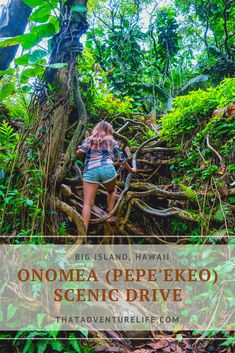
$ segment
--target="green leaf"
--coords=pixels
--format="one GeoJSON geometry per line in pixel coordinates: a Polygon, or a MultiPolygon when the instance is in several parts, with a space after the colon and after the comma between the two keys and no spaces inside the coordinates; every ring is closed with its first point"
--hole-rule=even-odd
{"type": "Polygon", "coordinates": [[[37,70],[34,68],[28,68],[30,69],[26,69],[22,71],[21,76],[21,83],[25,83],[32,77],[36,76],[37,74],[37,70]]]}
{"type": "Polygon", "coordinates": [[[36,26],[32,29],[30,33],[23,34],[15,37],[7,38],[3,39],[0,43],[0,47],[6,47],[21,44],[24,49],[30,49],[37,44],[44,38],[53,36],[55,32],[55,26],[51,23],[47,23],[49,24],[44,24],[37,26],[36,26]]]}
{"type": "MultiPolygon", "coordinates": [[[[82,353],[81,348],[77,340],[72,339],[70,342],[71,346],[73,347],[76,352],[81,353],[82,353]]],[[[74,334],[70,334],[70,337],[75,338],[75,335],[74,334]]]]}
{"type": "Polygon", "coordinates": [[[27,206],[33,206],[33,200],[27,199],[26,198],[25,203],[27,206]]]}
{"type": "Polygon", "coordinates": [[[4,339],[11,338],[11,335],[8,333],[0,333],[0,339],[4,339]]]}
{"type": "MultiPolygon", "coordinates": [[[[24,3],[30,7],[33,8],[40,6],[46,2],[45,0],[23,0],[24,3]]],[[[58,4],[58,0],[51,0],[47,2],[50,3],[51,7],[56,8],[57,4],[58,4]]]]}
{"type": "Polygon", "coordinates": [[[195,191],[189,187],[181,183],[179,185],[184,192],[187,198],[193,201],[196,200],[197,200],[197,195],[196,191],[195,191]]]}
{"type": "Polygon", "coordinates": [[[51,7],[47,6],[42,6],[40,7],[34,11],[32,15],[30,16],[30,20],[36,22],[44,23],[48,21],[49,17],[50,17],[51,7]]]}
{"type": "Polygon", "coordinates": [[[83,13],[87,12],[87,7],[85,6],[79,5],[74,6],[72,8],[72,12],[83,13]]]}
{"type": "Polygon", "coordinates": [[[78,159],[76,160],[76,164],[83,166],[83,164],[82,160],[78,159]]]}
{"type": "Polygon", "coordinates": [[[42,38],[49,37],[53,36],[55,33],[55,26],[51,23],[46,23],[48,24],[44,24],[34,27],[31,32],[33,34],[36,36],[37,40],[41,40],[42,38]]]}
{"type": "Polygon", "coordinates": [[[30,56],[29,60],[29,64],[34,64],[38,62],[38,61],[47,55],[47,52],[43,50],[35,50],[30,56]]]}
{"type": "Polygon", "coordinates": [[[1,38],[0,41],[0,47],[3,48],[15,45],[18,45],[19,44],[18,37],[4,37],[6,38],[1,38]]]}
{"type": "Polygon", "coordinates": [[[234,204],[235,204],[235,196],[229,196],[228,198],[231,203],[234,204]]]}
{"type": "Polygon", "coordinates": [[[55,64],[43,65],[44,66],[45,66],[49,68],[57,69],[61,69],[62,68],[67,67],[67,63],[53,63],[55,64]]]}
{"type": "Polygon", "coordinates": [[[55,16],[51,15],[49,21],[49,23],[53,24],[55,28],[55,31],[58,32],[60,27],[60,24],[58,18],[55,16]]]}
{"type": "Polygon", "coordinates": [[[231,346],[235,344],[235,338],[233,335],[232,337],[228,337],[225,341],[226,342],[221,343],[221,346],[231,346]]]}
{"type": "Polygon", "coordinates": [[[228,217],[229,211],[230,213],[228,206],[225,204],[220,204],[222,205],[218,205],[216,213],[214,215],[214,220],[218,222],[223,222],[227,215],[228,217]]]}
{"type": "Polygon", "coordinates": [[[31,353],[32,351],[32,347],[31,349],[32,345],[34,348],[34,346],[31,340],[27,340],[22,353],[31,353]]]}
{"type": "Polygon", "coordinates": [[[48,341],[39,341],[37,345],[38,349],[38,353],[44,353],[47,348],[48,344],[48,341]]]}
{"type": "Polygon", "coordinates": [[[63,345],[61,341],[53,341],[51,344],[51,345],[54,351],[55,350],[61,352],[63,351],[63,345]]]}
{"type": "Polygon", "coordinates": [[[29,347],[29,351],[28,349],[27,353],[34,353],[34,345],[33,344],[29,347]]]}
{"type": "Polygon", "coordinates": [[[0,70],[0,76],[6,75],[10,75],[14,74],[15,70],[12,68],[10,68],[6,70],[0,70]]]}
{"type": "Polygon", "coordinates": [[[10,82],[10,83],[7,84],[1,88],[0,93],[0,100],[4,99],[11,94],[12,94],[12,93],[15,89],[15,88],[14,84],[10,82]]]}
{"type": "Polygon", "coordinates": [[[28,34],[24,34],[17,37],[15,38],[18,38],[19,45],[20,43],[24,49],[31,49],[37,42],[37,38],[35,34],[33,33],[26,33],[28,34]]]}
{"type": "Polygon", "coordinates": [[[30,54],[27,54],[23,55],[15,59],[15,63],[21,65],[27,65],[29,61],[29,59],[31,55],[30,54]]]}
{"type": "Polygon", "coordinates": [[[31,34],[32,33],[29,33],[18,36],[5,39],[7,40],[0,41],[0,47],[6,48],[5,47],[13,46],[21,44],[22,45],[24,49],[30,49],[36,43],[36,39],[35,35],[31,34]]]}
{"type": "Polygon", "coordinates": [[[104,33],[103,29],[97,28],[95,28],[94,31],[95,34],[99,36],[103,36],[104,34],[104,33]]]}
{"type": "Polygon", "coordinates": [[[27,5],[32,8],[42,5],[42,0],[23,0],[23,2],[27,5]]]}
{"type": "Polygon", "coordinates": [[[28,85],[24,85],[23,87],[22,85],[22,92],[25,93],[30,92],[32,88],[32,87],[28,85]]]}

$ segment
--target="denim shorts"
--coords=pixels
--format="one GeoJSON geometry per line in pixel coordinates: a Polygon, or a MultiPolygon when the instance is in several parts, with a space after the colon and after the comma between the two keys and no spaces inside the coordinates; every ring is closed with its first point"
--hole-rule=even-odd
{"type": "Polygon", "coordinates": [[[92,169],[85,171],[83,175],[83,181],[90,183],[94,183],[98,184],[103,183],[107,183],[114,179],[117,175],[114,165],[113,165],[109,164],[111,165],[106,165],[92,168],[92,169]]]}

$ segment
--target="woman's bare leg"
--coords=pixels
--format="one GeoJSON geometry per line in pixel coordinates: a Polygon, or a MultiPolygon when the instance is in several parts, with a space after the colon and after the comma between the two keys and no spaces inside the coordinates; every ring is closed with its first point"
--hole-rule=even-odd
{"type": "Polygon", "coordinates": [[[108,204],[108,210],[109,214],[111,213],[115,205],[116,197],[115,190],[111,192],[108,192],[107,202],[108,204]]]}
{"type": "Polygon", "coordinates": [[[99,187],[99,184],[84,182],[83,183],[83,204],[82,215],[84,222],[86,230],[87,232],[91,214],[91,210],[94,204],[96,194],[99,187]]]}
{"type": "Polygon", "coordinates": [[[110,214],[112,211],[115,205],[116,197],[115,190],[116,192],[116,178],[114,178],[114,179],[107,183],[103,184],[106,189],[108,192],[107,200],[108,206],[108,213],[110,214]]]}

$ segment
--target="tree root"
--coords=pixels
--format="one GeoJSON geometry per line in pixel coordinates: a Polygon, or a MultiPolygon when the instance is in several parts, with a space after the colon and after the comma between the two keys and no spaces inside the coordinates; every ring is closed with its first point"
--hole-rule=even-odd
{"type": "Polygon", "coordinates": [[[132,202],[142,211],[146,213],[154,216],[163,217],[178,217],[188,221],[197,222],[197,224],[200,220],[199,217],[183,210],[179,208],[174,207],[167,209],[162,210],[156,209],[155,209],[151,207],[143,201],[138,199],[133,199],[132,202]]]}
{"type": "Polygon", "coordinates": [[[55,200],[55,206],[62,211],[66,213],[69,219],[70,220],[71,220],[76,224],[78,235],[83,237],[86,238],[86,231],[84,223],[82,217],[73,207],[62,201],[57,198],[55,200]]]}
{"type": "Polygon", "coordinates": [[[79,167],[76,163],[74,163],[73,168],[75,172],[75,176],[72,178],[65,178],[65,180],[66,184],[74,186],[78,185],[81,181],[82,179],[82,175],[81,171],[79,167]]]}
{"type": "MultiPolygon", "coordinates": [[[[174,148],[160,147],[154,147],[150,148],[145,148],[141,151],[142,153],[143,154],[157,152],[170,152],[174,153],[175,151],[175,149],[174,148]]],[[[131,152],[134,152],[138,149],[135,147],[131,147],[131,152]]]]}
{"type": "Polygon", "coordinates": [[[79,85],[79,80],[77,72],[74,76],[74,98],[78,116],[78,123],[74,133],[72,139],[69,144],[66,151],[63,166],[59,174],[57,182],[60,183],[62,182],[66,175],[68,170],[70,169],[71,163],[72,160],[75,155],[75,153],[79,143],[83,137],[84,135],[88,119],[86,110],[85,105],[82,98],[79,85]]]}
{"type": "Polygon", "coordinates": [[[142,159],[137,159],[137,163],[141,163],[146,164],[151,166],[164,165],[170,165],[175,161],[172,159],[167,159],[163,160],[163,159],[154,160],[154,161],[142,159]]]}
{"type": "Polygon", "coordinates": [[[216,151],[210,144],[209,137],[207,134],[206,138],[206,142],[208,147],[218,158],[220,162],[220,168],[222,173],[224,173],[225,169],[225,164],[221,156],[218,151],[216,151]]]}
{"type": "Polygon", "coordinates": [[[166,199],[179,200],[187,200],[187,197],[184,192],[174,192],[163,190],[153,184],[142,182],[133,182],[135,183],[131,183],[131,189],[145,190],[143,191],[133,191],[133,196],[137,197],[141,197],[153,195],[166,199]]]}

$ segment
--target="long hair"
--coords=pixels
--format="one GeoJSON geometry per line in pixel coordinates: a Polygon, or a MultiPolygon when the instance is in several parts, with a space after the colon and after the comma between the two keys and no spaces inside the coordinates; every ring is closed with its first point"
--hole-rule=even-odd
{"type": "Polygon", "coordinates": [[[87,141],[90,145],[91,148],[97,149],[104,148],[106,149],[110,147],[113,140],[113,129],[112,125],[107,122],[103,120],[104,121],[99,122],[94,128],[91,134],[87,139],[87,141]]]}

